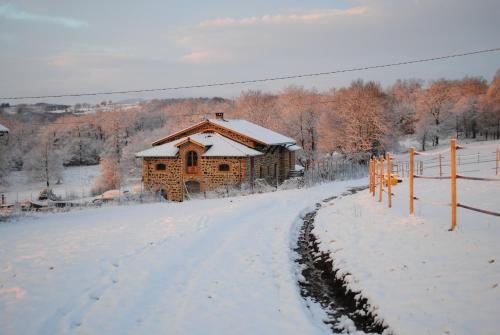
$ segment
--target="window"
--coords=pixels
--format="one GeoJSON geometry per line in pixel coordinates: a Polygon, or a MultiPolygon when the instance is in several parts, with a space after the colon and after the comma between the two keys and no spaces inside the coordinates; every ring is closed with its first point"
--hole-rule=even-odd
{"type": "Polygon", "coordinates": [[[187,165],[188,167],[197,166],[197,153],[194,151],[189,151],[187,154],[187,165]]]}
{"type": "Polygon", "coordinates": [[[197,153],[194,151],[188,151],[186,155],[186,173],[190,174],[194,174],[198,173],[197,164],[197,153]]]}
{"type": "Polygon", "coordinates": [[[229,171],[230,169],[229,165],[227,164],[220,164],[219,167],[219,171],[229,171]]]}
{"type": "Polygon", "coordinates": [[[166,170],[166,164],[162,163],[158,163],[157,165],[156,163],[156,170],[158,171],[162,171],[166,170]]]}
{"type": "Polygon", "coordinates": [[[260,166],[259,171],[259,178],[263,178],[263,168],[264,167],[260,166]]]}

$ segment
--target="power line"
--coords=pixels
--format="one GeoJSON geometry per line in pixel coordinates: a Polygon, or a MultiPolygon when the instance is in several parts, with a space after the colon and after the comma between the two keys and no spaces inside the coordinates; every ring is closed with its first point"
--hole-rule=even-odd
{"type": "Polygon", "coordinates": [[[186,89],[201,88],[238,85],[274,81],[330,75],[349,72],[353,72],[398,66],[435,61],[487,53],[500,51],[500,47],[496,48],[486,49],[435,57],[390,63],[368,66],[322,72],[301,74],[290,75],[257,79],[236,81],[231,81],[181,86],[176,86],[161,88],[145,89],[129,90],[86,93],[63,94],[53,95],[29,96],[0,97],[1,100],[41,99],[46,98],[78,97],[87,96],[112,95],[119,94],[142,93],[165,91],[170,91],[186,89]]]}

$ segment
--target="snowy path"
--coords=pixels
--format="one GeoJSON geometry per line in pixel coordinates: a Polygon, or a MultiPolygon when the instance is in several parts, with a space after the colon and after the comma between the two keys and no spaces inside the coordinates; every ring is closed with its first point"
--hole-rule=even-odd
{"type": "Polygon", "coordinates": [[[290,246],[291,226],[301,210],[328,196],[339,194],[347,187],[367,183],[360,181],[326,185],[306,190],[293,190],[236,198],[186,202],[181,204],[155,204],[117,207],[40,216],[0,225],[0,334],[7,334],[140,334],[327,334],[330,330],[313,316],[300,296],[293,270],[290,246]]]}

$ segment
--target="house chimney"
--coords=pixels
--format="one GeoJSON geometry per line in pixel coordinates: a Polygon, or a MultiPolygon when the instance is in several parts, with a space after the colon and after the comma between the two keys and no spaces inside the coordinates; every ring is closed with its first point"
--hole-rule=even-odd
{"type": "Polygon", "coordinates": [[[221,120],[225,119],[224,118],[224,113],[220,112],[216,112],[218,113],[215,113],[216,117],[216,119],[221,120]]]}

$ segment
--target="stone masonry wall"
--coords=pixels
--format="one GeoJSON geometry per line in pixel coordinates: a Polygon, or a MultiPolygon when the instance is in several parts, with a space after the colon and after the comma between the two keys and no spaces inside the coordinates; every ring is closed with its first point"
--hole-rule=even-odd
{"type": "Polygon", "coordinates": [[[209,157],[202,160],[202,168],[204,176],[204,181],[207,190],[213,190],[228,185],[236,185],[245,181],[246,162],[247,158],[223,157],[209,157]],[[225,164],[229,165],[229,171],[219,171],[219,167],[221,164],[225,164]]]}
{"type": "Polygon", "coordinates": [[[143,181],[146,189],[154,192],[163,190],[167,195],[168,200],[177,201],[182,201],[183,197],[182,179],[179,177],[181,173],[181,163],[179,158],[144,158],[143,163],[143,181]],[[166,164],[166,170],[158,171],[155,166],[160,163],[166,164]]]}

